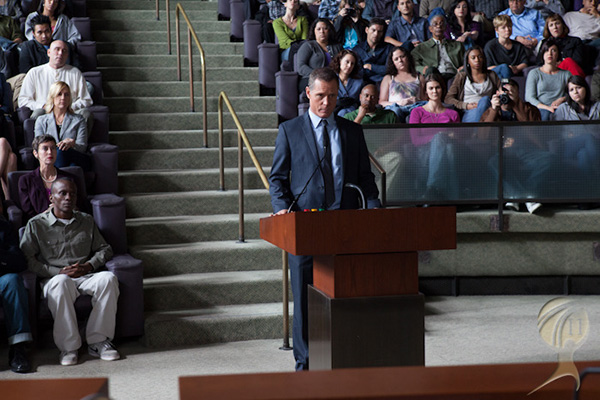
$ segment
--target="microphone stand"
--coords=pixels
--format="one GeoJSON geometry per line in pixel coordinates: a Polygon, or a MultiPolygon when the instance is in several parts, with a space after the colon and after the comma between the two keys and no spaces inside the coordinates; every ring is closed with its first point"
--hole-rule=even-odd
{"type": "Polygon", "coordinates": [[[308,185],[312,180],[317,170],[321,169],[321,165],[327,153],[327,142],[325,146],[324,145],[324,150],[323,155],[318,161],[318,163],[316,167],[307,181],[302,190],[294,199],[287,211],[289,213],[302,195],[304,194],[306,190],[308,185]]]}

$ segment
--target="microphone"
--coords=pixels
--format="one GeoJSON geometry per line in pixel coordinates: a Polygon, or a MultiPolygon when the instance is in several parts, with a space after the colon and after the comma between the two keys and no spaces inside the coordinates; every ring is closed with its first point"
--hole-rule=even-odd
{"type": "Polygon", "coordinates": [[[309,184],[312,180],[315,174],[318,170],[322,168],[321,165],[327,154],[327,150],[330,143],[328,135],[324,135],[324,149],[323,156],[319,159],[316,167],[313,171],[303,188],[301,192],[297,195],[289,207],[287,211],[289,213],[293,207],[299,199],[305,192],[309,184]]]}

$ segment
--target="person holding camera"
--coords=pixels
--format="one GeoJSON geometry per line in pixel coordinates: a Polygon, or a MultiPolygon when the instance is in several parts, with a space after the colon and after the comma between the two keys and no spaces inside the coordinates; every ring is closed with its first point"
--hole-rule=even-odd
{"type": "Polygon", "coordinates": [[[366,41],[366,31],[370,22],[362,18],[362,14],[365,4],[365,0],[341,0],[340,5],[339,12],[333,22],[336,34],[337,43],[341,43],[344,49],[351,49],[360,43],[366,41]]]}
{"type": "MultiPolygon", "coordinates": [[[[556,156],[549,152],[546,145],[535,133],[511,130],[504,140],[504,163],[505,167],[504,184],[504,198],[538,197],[542,195],[545,183],[547,183],[554,172],[554,168],[557,164],[556,156]]],[[[491,107],[481,116],[481,122],[514,121],[542,121],[539,109],[531,104],[520,99],[518,83],[512,79],[508,80],[502,79],[502,88],[491,99],[491,107]]],[[[532,214],[543,205],[535,202],[524,203],[528,211],[532,214]]],[[[498,156],[493,156],[488,165],[498,176],[498,156]]],[[[506,206],[518,211],[520,205],[509,201],[506,206]]]]}

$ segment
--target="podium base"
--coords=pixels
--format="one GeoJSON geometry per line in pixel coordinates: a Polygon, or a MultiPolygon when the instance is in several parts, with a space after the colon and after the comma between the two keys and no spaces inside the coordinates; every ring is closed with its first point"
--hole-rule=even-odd
{"type": "Polygon", "coordinates": [[[310,285],[308,289],[309,327],[309,370],[326,370],[340,368],[380,367],[389,366],[423,366],[425,361],[424,350],[424,302],[422,294],[408,295],[347,298],[332,298],[310,285]]]}

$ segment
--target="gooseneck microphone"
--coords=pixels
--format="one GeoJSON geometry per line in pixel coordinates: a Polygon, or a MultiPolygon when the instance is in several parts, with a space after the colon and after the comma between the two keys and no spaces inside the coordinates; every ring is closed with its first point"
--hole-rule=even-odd
{"type": "Polygon", "coordinates": [[[293,206],[297,204],[297,202],[301,196],[305,193],[308,186],[311,181],[318,170],[321,169],[323,161],[327,155],[327,152],[329,144],[329,138],[327,134],[327,139],[324,139],[324,149],[323,156],[319,159],[316,167],[313,171],[302,190],[294,199],[287,211],[288,213],[292,211],[293,206]]]}

